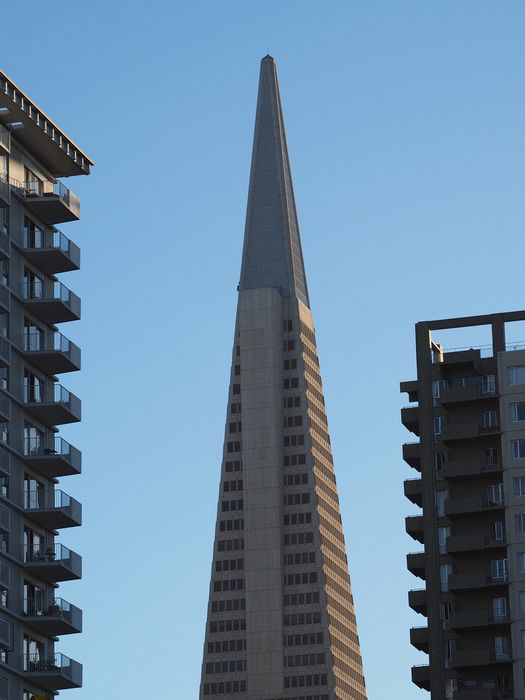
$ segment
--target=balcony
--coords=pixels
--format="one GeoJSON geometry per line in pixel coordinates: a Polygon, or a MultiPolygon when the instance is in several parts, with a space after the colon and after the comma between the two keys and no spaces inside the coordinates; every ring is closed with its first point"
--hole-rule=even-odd
{"type": "Polygon", "coordinates": [[[403,460],[413,468],[420,472],[421,470],[420,442],[404,443],[402,447],[403,460]]]}
{"type": "Polygon", "coordinates": [[[444,352],[442,355],[442,361],[439,363],[442,370],[446,371],[447,369],[456,370],[460,368],[471,368],[477,370],[479,369],[481,357],[481,353],[479,349],[470,349],[466,350],[444,352]]]}
{"type": "Polygon", "coordinates": [[[5,475],[9,476],[11,471],[10,467],[11,457],[10,453],[6,451],[3,447],[0,447],[0,476],[5,475]]]}
{"type": "Polygon", "coordinates": [[[466,442],[498,435],[501,431],[500,426],[485,427],[476,422],[467,423],[447,424],[442,429],[441,439],[445,443],[451,443],[463,441],[466,442]]]}
{"type": "Polygon", "coordinates": [[[506,543],[504,539],[492,539],[487,536],[476,534],[449,537],[447,540],[447,553],[454,555],[455,554],[459,554],[500,547],[505,547],[506,543]]]}
{"type": "Polygon", "coordinates": [[[479,496],[472,496],[468,497],[452,497],[446,500],[444,505],[445,511],[445,515],[449,517],[469,515],[479,513],[483,511],[490,511],[499,510],[504,508],[504,503],[503,499],[497,501],[487,500],[479,496]]]}
{"type": "Polygon", "coordinates": [[[406,428],[417,436],[419,436],[419,408],[410,406],[401,409],[401,422],[406,428]]]}
{"type": "Polygon", "coordinates": [[[429,651],[429,641],[428,626],[422,627],[416,627],[410,629],[410,641],[412,646],[421,651],[428,653],[429,651]]]}
{"type": "Polygon", "coordinates": [[[60,282],[51,280],[42,281],[37,280],[30,282],[22,283],[21,295],[29,309],[37,316],[49,325],[80,319],[81,305],[80,298],[60,282]]]}
{"type": "Polygon", "coordinates": [[[8,288],[4,284],[0,283],[0,313],[8,313],[10,310],[10,292],[8,288]]]}
{"type": "Polygon", "coordinates": [[[454,630],[463,629],[470,629],[483,628],[492,625],[510,623],[507,617],[494,618],[492,612],[485,611],[469,611],[453,613],[450,617],[449,622],[449,628],[454,630]]]}
{"type": "Polygon", "coordinates": [[[440,401],[441,405],[446,407],[450,406],[474,403],[482,399],[497,399],[498,395],[494,393],[483,393],[480,383],[476,385],[471,384],[461,387],[446,387],[441,390],[441,394],[440,401]]]}
{"type": "Polygon", "coordinates": [[[46,229],[41,231],[37,230],[29,232],[24,230],[23,250],[26,257],[40,269],[49,274],[78,270],[80,266],[80,248],[61,232],[57,230],[46,229]]]}
{"type": "Polygon", "coordinates": [[[409,607],[416,612],[422,615],[427,616],[427,593],[426,589],[415,589],[409,591],[408,596],[409,607]]]}
{"type": "Polygon", "coordinates": [[[11,408],[11,402],[9,396],[0,391],[0,422],[6,422],[10,420],[11,408]]]}
{"type": "Polygon", "coordinates": [[[0,367],[9,367],[11,363],[11,345],[7,339],[1,336],[0,337],[0,367]]]}
{"type": "Polygon", "coordinates": [[[82,507],[79,502],[67,494],[60,490],[47,490],[45,491],[32,491],[23,493],[24,510],[32,519],[46,529],[51,530],[79,526],[82,520],[82,507]]]}
{"type": "Polygon", "coordinates": [[[421,543],[424,543],[424,521],[423,516],[408,516],[405,520],[405,524],[406,532],[415,540],[421,543]]]}
{"type": "Polygon", "coordinates": [[[0,504],[0,532],[4,533],[8,533],[10,528],[10,510],[4,506],[0,504]]]}
{"type": "Polygon", "coordinates": [[[404,481],[404,491],[405,497],[418,506],[422,508],[422,480],[418,478],[419,479],[409,479],[404,481]]]}
{"type": "Polygon", "coordinates": [[[82,631],[82,612],[79,608],[60,598],[54,598],[52,605],[45,605],[42,601],[34,600],[24,600],[22,606],[23,614],[26,623],[39,633],[48,636],[58,636],[67,634],[78,633],[82,631]]]}
{"type": "Polygon", "coordinates": [[[80,370],[81,354],[80,348],[56,330],[51,332],[33,332],[23,335],[20,340],[20,346],[30,362],[44,372],[51,375],[80,370]]]}
{"type": "Polygon", "coordinates": [[[48,425],[60,425],[81,421],[81,404],[80,399],[59,384],[51,382],[46,384],[34,385],[23,385],[22,390],[22,400],[27,409],[31,413],[39,420],[48,425]]]}
{"type": "Polygon", "coordinates": [[[9,130],[4,126],[0,123],[0,155],[10,155],[11,139],[11,134],[9,130]]]}
{"type": "Polygon", "coordinates": [[[62,654],[57,653],[45,656],[38,654],[25,654],[22,658],[22,667],[24,678],[45,690],[52,691],[65,689],[78,688],[82,687],[82,665],[62,654]]]}
{"type": "Polygon", "coordinates": [[[449,480],[460,479],[472,477],[478,477],[485,474],[490,475],[502,471],[501,465],[497,464],[485,465],[479,459],[475,460],[453,461],[445,463],[443,470],[444,479],[449,480]]]}
{"type": "Polygon", "coordinates": [[[411,380],[407,381],[400,382],[400,393],[408,393],[408,398],[409,402],[417,402],[418,400],[419,384],[417,380],[411,380]]]}
{"type": "Polygon", "coordinates": [[[39,437],[29,437],[22,440],[19,447],[20,452],[23,456],[25,462],[38,473],[47,478],[54,478],[64,476],[80,474],[81,470],[81,454],[79,450],[60,437],[55,436],[47,439],[39,437]]]}
{"type": "Polygon", "coordinates": [[[412,553],[407,555],[407,569],[414,575],[424,580],[425,580],[425,556],[424,552],[419,552],[417,553],[412,553]]]}
{"type": "Polygon", "coordinates": [[[507,688],[494,689],[482,688],[471,688],[467,689],[461,689],[454,692],[453,700],[514,700],[514,693],[507,688]]]}
{"type": "Polygon", "coordinates": [[[507,585],[508,578],[504,576],[494,579],[486,574],[481,572],[470,572],[472,573],[454,574],[450,575],[448,579],[448,587],[451,592],[467,592],[476,589],[480,589],[492,587],[497,587],[507,585]]]}
{"type": "Polygon", "coordinates": [[[456,650],[452,652],[450,661],[453,668],[460,668],[480,666],[486,666],[492,664],[507,663],[511,663],[511,654],[502,652],[497,654],[488,649],[469,649],[467,650],[456,650]]]}
{"type": "Polygon", "coordinates": [[[420,666],[413,666],[411,670],[412,680],[413,684],[424,690],[430,691],[430,671],[428,665],[422,665],[420,666]]]}
{"type": "Polygon", "coordinates": [[[82,574],[82,561],[80,555],[58,543],[50,545],[30,545],[24,546],[24,555],[23,560],[25,569],[32,574],[42,580],[52,583],[80,579],[82,574]]]}
{"type": "Polygon", "coordinates": [[[78,220],[80,216],[80,204],[78,196],[72,192],[59,181],[54,182],[37,180],[23,182],[10,178],[10,184],[17,196],[22,199],[25,205],[35,216],[48,225],[78,220]]]}
{"type": "Polygon", "coordinates": [[[10,205],[10,185],[8,177],[5,172],[0,172],[0,208],[6,207],[10,205]]]}

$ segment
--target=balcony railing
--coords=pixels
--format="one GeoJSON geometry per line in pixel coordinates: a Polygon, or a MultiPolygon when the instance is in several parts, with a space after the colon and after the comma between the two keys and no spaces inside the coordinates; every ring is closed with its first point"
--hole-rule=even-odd
{"type": "MultiPolygon", "coordinates": [[[[65,623],[71,628],[80,630],[82,626],[82,611],[77,607],[65,600],[59,597],[55,597],[52,603],[48,604],[41,600],[34,598],[22,600],[22,607],[23,615],[27,617],[40,618],[47,618],[49,624],[57,626],[57,623],[65,623]]],[[[42,627],[46,622],[46,620],[42,620],[42,627]]]]}
{"type": "Polygon", "coordinates": [[[79,218],[80,209],[78,197],[67,188],[62,182],[37,179],[22,181],[10,177],[10,183],[17,195],[25,200],[25,204],[47,224],[53,224],[61,222],[75,220],[79,218]]]}
{"type": "Polygon", "coordinates": [[[80,317],[80,298],[60,282],[52,280],[41,281],[41,280],[24,281],[21,286],[21,295],[26,302],[30,303],[34,307],[35,313],[40,315],[46,322],[53,323],[58,323],[71,320],[78,320],[80,317]]]}
{"type": "Polygon", "coordinates": [[[81,687],[82,683],[82,667],[79,663],[60,653],[49,654],[37,653],[25,654],[22,657],[22,670],[37,681],[39,685],[48,690],[54,690],[77,687],[81,687]]]}
{"type": "Polygon", "coordinates": [[[81,357],[80,348],[66,337],[57,331],[45,332],[38,331],[23,334],[19,342],[22,350],[29,355],[32,362],[48,374],[56,374],[80,369],[81,357]]]}
{"type": "Polygon", "coordinates": [[[49,544],[42,543],[35,545],[24,545],[23,550],[23,561],[26,567],[31,570],[38,571],[37,575],[44,580],[51,582],[56,582],[69,580],[73,580],[81,578],[82,562],[81,556],[59,543],[49,544]]]}
{"type": "Polygon", "coordinates": [[[82,514],[82,506],[77,500],[60,490],[54,490],[36,490],[23,493],[23,498],[24,508],[28,513],[29,516],[46,528],[50,530],[77,526],[81,524],[82,514]]]}
{"type": "Polygon", "coordinates": [[[24,230],[23,239],[23,248],[27,257],[34,260],[40,268],[49,273],[63,272],[78,269],[80,265],[80,248],[60,231],[53,227],[53,229],[24,230]]]}
{"type": "Polygon", "coordinates": [[[39,384],[23,385],[21,391],[21,397],[28,410],[37,415],[46,423],[52,425],[57,425],[79,421],[81,417],[81,403],[79,398],[60,384],[49,382],[50,383],[39,384]]]}

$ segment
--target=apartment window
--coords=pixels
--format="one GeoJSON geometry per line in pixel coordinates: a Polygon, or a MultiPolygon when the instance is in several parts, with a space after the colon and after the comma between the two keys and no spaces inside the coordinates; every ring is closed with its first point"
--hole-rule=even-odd
{"type": "Polygon", "coordinates": [[[519,608],[520,612],[525,612],[525,591],[519,591],[519,608]]]}
{"type": "Polygon", "coordinates": [[[435,468],[437,472],[441,472],[445,463],[446,459],[445,457],[445,453],[441,452],[437,452],[434,456],[435,468]]]}
{"type": "Polygon", "coordinates": [[[500,660],[509,658],[509,651],[510,645],[508,637],[504,636],[496,636],[494,639],[494,643],[495,657],[500,660]]]}
{"type": "Polygon", "coordinates": [[[451,663],[451,657],[455,650],[456,646],[456,641],[452,639],[446,641],[443,643],[444,655],[444,664],[446,668],[450,667],[451,663]]]}
{"type": "Polygon", "coordinates": [[[507,620],[507,601],[505,597],[500,597],[492,599],[492,607],[493,619],[495,622],[507,620]]]}
{"type": "Polygon", "coordinates": [[[493,410],[483,412],[483,429],[489,429],[497,427],[497,412],[493,410]]]}
{"type": "Polygon", "coordinates": [[[445,679],[445,696],[446,700],[453,700],[454,695],[458,689],[458,679],[445,679]]]}
{"type": "Polygon", "coordinates": [[[444,490],[436,491],[436,515],[439,517],[443,517],[445,514],[445,502],[448,497],[448,491],[444,490]]]}
{"type": "Polygon", "coordinates": [[[25,188],[28,194],[35,196],[42,196],[42,180],[36,176],[36,175],[33,171],[26,167],[25,166],[24,171],[25,188]]]}
{"type": "Polygon", "coordinates": [[[492,374],[488,375],[484,375],[482,378],[482,393],[486,394],[489,393],[495,393],[496,389],[495,384],[495,375],[492,374]]]}
{"type": "Polygon", "coordinates": [[[524,651],[525,651],[525,629],[521,629],[520,631],[521,643],[521,650],[524,651]]]}
{"type": "Polygon", "coordinates": [[[444,422],[444,416],[436,416],[433,418],[434,438],[436,442],[441,441],[441,437],[442,429],[444,422]]]}
{"type": "Polygon", "coordinates": [[[7,678],[2,676],[0,676],[0,698],[2,698],[6,700],[9,698],[9,683],[7,678]]]}
{"type": "Polygon", "coordinates": [[[513,495],[516,497],[520,497],[525,496],[525,477],[513,477],[513,495]]]}
{"type": "Polygon", "coordinates": [[[442,602],[441,605],[441,616],[443,630],[448,628],[448,624],[452,610],[452,606],[451,602],[442,602]]]}
{"type": "MultiPolygon", "coordinates": [[[[507,580],[508,564],[507,559],[502,559],[498,560],[491,560],[491,577],[493,581],[503,581],[507,580]]],[[[524,565],[525,563],[525,552],[524,554],[524,565]]]]}
{"type": "Polygon", "coordinates": [[[500,506],[504,504],[504,496],[503,483],[496,484],[492,484],[487,487],[487,497],[488,505],[495,506],[500,506]]]}
{"type": "Polygon", "coordinates": [[[441,564],[440,567],[440,586],[442,592],[448,591],[448,581],[449,577],[452,573],[452,564],[441,564]]]}
{"type": "Polygon", "coordinates": [[[446,540],[450,537],[451,531],[451,527],[439,527],[438,530],[438,534],[439,550],[441,554],[446,554],[446,540]]]}
{"type": "Polygon", "coordinates": [[[525,572],[525,552],[520,552],[518,553],[517,554],[517,561],[518,571],[521,572],[525,572]]]}
{"type": "Polygon", "coordinates": [[[524,534],[525,532],[525,514],[515,514],[514,518],[515,524],[515,534],[524,534]]]}
{"type": "Polygon", "coordinates": [[[432,381],[432,396],[434,405],[440,404],[439,403],[440,394],[441,386],[441,380],[434,380],[436,381],[432,381]]]}
{"type": "Polygon", "coordinates": [[[504,523],[501,521],[497,521],[489,524],[489,536],[490,542],[494,543],[499,542],[503,542],[504,538],[504,523]]]}
{"type": "Polygon", "coordinates": [[[512,459],[525,459],[525,439],[520,439],[516,440],[511,440],[511,449],[512,459]]]}
{"type": "Polygon", "coordinates": [[[525,402],[517,402],[509,404],[510,414],[510,418],[511,422],[516,422],[525,421],[525,402]]]}
{"type": "Polygon", "coordinates": [[[491,447],[485,449],[484,453],[485,461],[485,465],[488,466],[498,465],[498,453],[497,448],[491,447]]]}
{"type": "Polygon", "coordinates": [[[507,372],[508,385],[520,385],[525,384],[525,366],[514,366],[512,367],[508,367],[507,372]]]}

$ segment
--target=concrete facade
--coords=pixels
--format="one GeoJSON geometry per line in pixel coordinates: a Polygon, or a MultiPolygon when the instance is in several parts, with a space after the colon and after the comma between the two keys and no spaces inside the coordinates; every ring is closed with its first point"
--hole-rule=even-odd
{"type": "Polygon", "coordinates": [[[6,75],[0,72],[0,523],[0,700],[50,699],[60,690],[82,686],[82,665],[57,650],[58,636],[82,631],[82,610],[60,597],[59,582],[81,578],[82,558],[62,543],[57,530],[81,525],[82,505],[62,489],[60,477],[77,474],[81,467],[81,453],[63,438],[57,427],[80,420],[80,400],[60,384],[57,374],[80,369],[80,349],[63,335],[56,324],[80,318],[80,298],[59,281],[57,273],[79,269],[80,253],[78,246],[56,228],[57,224],[79,219],[80,200],[57,178],[88,173],[92,162],[6,75]]]}
{"type": "Polygon", "coordinates": [[[433,700],[525,700],[525,349],[505,343],[506,324],[525,320],[525,311],[424,322],[416,324],[417,380],[401,383],[401,391],[408,393],[410,405],[402,409],[402,423],[419,438],[419,443],[403,445],[403,457],[422,477],[405,481],[405,495],[422,509],[422,515],[406,518],[406,530],[425,550],[407,556],[408,569],[427,583],[424,589],[409,591],[409,605],[427,618],[427,625],[409,632],[414,647],[429,654],[429,664],[412,668],[413,683],[429,691],[433,700]],[[432,331],[485,325],[491,329],[491,346],[448,351],[433,341],[432,331]]]}
{"type": "Polygon", "coordinates": [[[366,700],[366,694],[324,400],[290,171],[275,64],[270,56],[262,59],[231,374],[200,692],[200,699],[255,700],[366,700]]]}

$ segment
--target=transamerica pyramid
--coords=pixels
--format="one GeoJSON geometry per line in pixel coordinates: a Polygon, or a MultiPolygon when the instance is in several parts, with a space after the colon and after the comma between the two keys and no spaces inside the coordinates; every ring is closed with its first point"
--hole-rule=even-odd
{"type": "Polygon", "coordinates": [[[296,211],[275,63],[268,55],[261,62],[259,88],[229,394],[200,692],[200,700],[215,697],[219,700],[367,700],[318,359],[296,211]]]}

